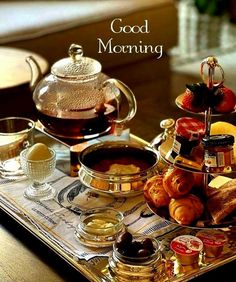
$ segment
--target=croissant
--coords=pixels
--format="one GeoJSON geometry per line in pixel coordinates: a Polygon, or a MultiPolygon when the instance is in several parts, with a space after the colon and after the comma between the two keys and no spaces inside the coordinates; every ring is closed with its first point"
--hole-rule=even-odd
{"type": "Polygon", "coordinates": [[[193,173],[175,168],[170,168],[165,174],[163,180],[163,186],[169,197],[177,199],[189,193],[193,186],[194,182],[194,178],[193,173]]]}
{"type": "Polygon", "coordinates": [[[182,198],[176,199],[171,199],[171,200],[169,204],[169,213],[172,218],[177,222],[182,225],[189,225],[194,221],[198,219],[203,213],[204,209],[204,207],[202,203],[198,197],[192,194],[190,194],[182,198]]]}
{"type": "Polygon", "coordinates": [[[147,200],[148,199],[155,207],[159,208],[160,207],[166,206],[168,207],[170,200],[170,198],[166,192],[163,187],[163,176],[159,175],[158,175],[150,178],[146,183],[144,187],[144,194],[147,200]]]}

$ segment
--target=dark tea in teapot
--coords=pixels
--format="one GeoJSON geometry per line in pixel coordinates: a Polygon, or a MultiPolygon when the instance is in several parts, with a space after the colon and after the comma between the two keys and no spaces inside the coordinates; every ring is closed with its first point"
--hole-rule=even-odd
{"type": "Polygon", "coordinates": [[[102,67],[99,62],[91,58],[83,56],[83,50],[81,45],[72,44],[69,49],[69,57],[61,59],[53,64],[51,68],[51,73],[41,79],[40,69],[36,61],[31,57],[26,58],[31,68],[31,85],[33,89],[33,100],[38,111],[38,116],[40,121],[48,132],[56,136],[71,139],[84,139],[95,138],[102,134],[110,132],[110,128],[115,128],[115,133],[120,134],[124,125],[134,117],[137,108],[135,96],[127,85],[118,80],[113,78],[109,78],[101,72],[102,67]],[[121,98],[122,93],[126,99],[126,104],[128,108],[126,116],[121,118],[119,115],[121,98]]]}
{"type": "Polygon", "coordinates": [[[56,136],[61,137],[76,139],[86,139],[93,138],[106,133],[110,131],[113,120],[117,118],[118,114],[118,110],[112,105],[105,104],[105,111],[100,112],[90,111],[90,114],[86,113],[82,111],[76,113],[76,119],[72,113],[68,112],[61,117],[55,116],[55,112],[52,116],[51,114],[45,111],[38,111],[39,119],[48,132],[56,136]]]}

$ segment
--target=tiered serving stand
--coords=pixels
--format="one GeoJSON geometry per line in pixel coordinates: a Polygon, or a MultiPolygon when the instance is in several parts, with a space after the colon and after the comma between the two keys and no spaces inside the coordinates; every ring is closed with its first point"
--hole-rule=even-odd
{"type": "MultiPolygon", "coordinates": [[[[214,57],[208,57],[201,62],[200,72],[202,79],[207,85],[209,89],[223,85],[224,80],[224,71],[222,67],[218,63],[217,59],[214,57]],[[216,80],[216,71],[217,73],[218,77],[220,73],[220,79],[216,80]],[[205,74],[207,68],[207,75],[205,74]]],[[[180,169],[191,171],[191,172],[203,174],[202,194],[207,196],[207,188],[211,178],[223,173],[222,172],[213,174],[206,171],[203,167],[202,171],[196,170],[190,167],[184,167],[178,163],[174,163],[174,159],[170,155],[171,150],[173,142],[173,138],[167,138],[167,140],[159,146],[159,153],[162,158],[168,165],[176,167],[180,169]]],[[[210,136],[211,123],[211,119],[213,115],[221,116],[218,112],[217,114],[213,113],[211,106],[204,112],[196,113],[184,108],[183,103],[182,105],[183,93],[177,97],[175,102],[178,107],[186,112],[193,114],[197,114],[204,117],[205,127],[205,138],[210,136]]],[[[236,224],[235,220],[232,220],[216,225],[208,219],[204,219],[188,227],[197,228],[218,228],[232,226],[236,224]]],[[[150,207],[153,212],[167,220],[173,220],[168,217],[164,216],[163,217],[163,213],[152,207],[150,207]]],[[[235,168],[232,166],[229,171],[229,172],[233,173],[235,168]]],[[[173,223],[177,224],[176,222],[173,223]]]]}

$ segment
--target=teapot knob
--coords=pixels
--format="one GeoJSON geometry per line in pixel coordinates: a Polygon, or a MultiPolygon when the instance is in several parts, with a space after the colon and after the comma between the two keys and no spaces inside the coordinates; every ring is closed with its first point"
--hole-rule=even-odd
{"type": "Polygon", "coordinates": [[[83,49],[81,45],[73,44],[71,44],[71,45],[68,52],[69,56],[71,57],[73,61],[76,61],[77,56],[82,57],[83,55],[83,49]]]}

